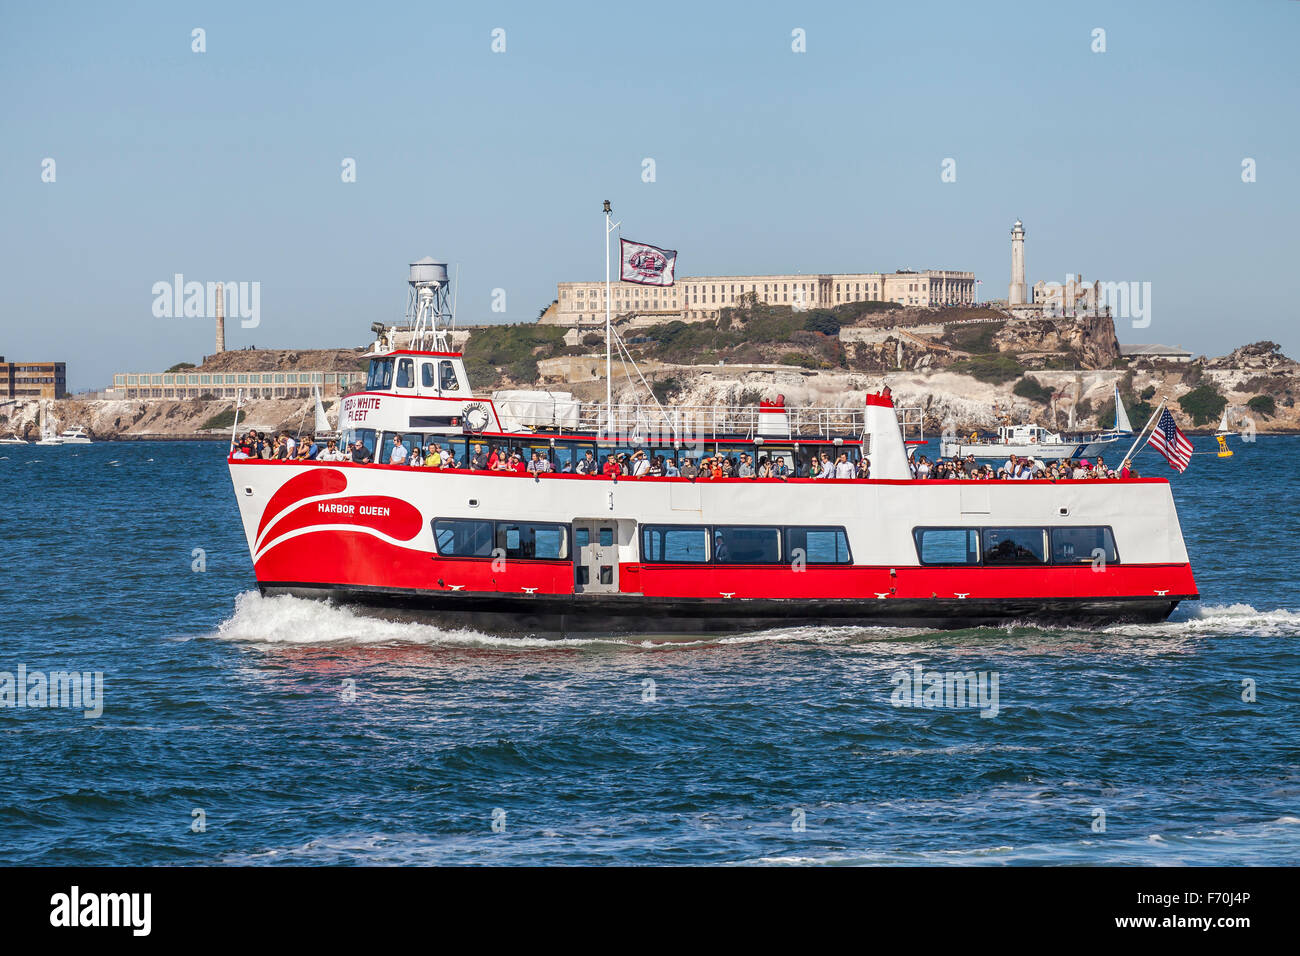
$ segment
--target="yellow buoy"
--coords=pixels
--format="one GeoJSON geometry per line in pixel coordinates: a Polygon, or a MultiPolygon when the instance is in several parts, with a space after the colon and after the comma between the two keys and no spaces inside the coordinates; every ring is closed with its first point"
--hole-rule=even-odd
{"type": "Polygon", "coordinates": [[[1217,457],[1222,458],[1228,458],[1233,456],[1233,451],[1229,449],[1226,443],[1226,436],[1217,434],[1216,439],[1219,445],[1219,449],[1217,453],[1217,457]]]}

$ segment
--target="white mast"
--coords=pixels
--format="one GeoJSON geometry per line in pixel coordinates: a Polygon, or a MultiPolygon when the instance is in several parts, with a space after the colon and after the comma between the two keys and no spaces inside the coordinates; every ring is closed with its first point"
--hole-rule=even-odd
{"type": "Polygon", "coordinates": [[[605,302],[606,320],[606,369],[607,391],[606,414],[606,435],[612,434],[612,332],[611,311],[612,299],[610,261],[610,234],[620,224],[611,222],[612,209],[609,201],[605,200],[603,206],[605,217],[605,231],[606,247],[605,254],[606,276],[605,302]]]}

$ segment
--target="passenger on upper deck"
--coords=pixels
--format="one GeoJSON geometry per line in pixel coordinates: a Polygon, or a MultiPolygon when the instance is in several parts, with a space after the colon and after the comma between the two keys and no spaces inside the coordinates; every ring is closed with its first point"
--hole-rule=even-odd
{"type": "Polygon", "coordinates": [[[336,440],[330,438],[325,449],[319,453],[316,460],[330,462],[337,462],[345,460],[345,455],[338,449],[336,440]]]}
{"type": "Polygon", "coordinates": [[[395,434],[389,456],[389,464],[399,465],[405,463],[408,454],[406,449],[402,442],[402,436],[395,434]]]}
{"type": "Polygon", "coordinates": [[[596,473],[597,469],[597,465],[593,450],[589,448],[585,452],[584,458],[578,462],[576,469],[576,473],[582,475],[591,475],[596,473]]]}

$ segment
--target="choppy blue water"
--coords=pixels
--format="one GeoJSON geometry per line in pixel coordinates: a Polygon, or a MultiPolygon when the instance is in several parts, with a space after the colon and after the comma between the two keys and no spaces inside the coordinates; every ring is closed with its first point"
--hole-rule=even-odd
{"type": "MultiPolygon", "coordinates": [[[[0,448],[0,476],[7,491],[0,547],[0,669],[103,671],[104,715],[94,720],[68,710],[0,708],[0,864],[673,863],[1235,864],[1300,862],[1300,660],[1297,656],[1300,517],[1291,477],[1300,437],[1264,437],[1225,463],[1201,455],[1174,487],[1203,600],[1161,625],[1068,630],[1016,627],[937,633],[898,629],[793,629],[676,646],[607,641],[540,642],[374,620],[308,602],[257,597],[219,443],[0,448]],[[893,707],[894,674],[913,669],[997,672],[1000,704],[995,718],[971,709],[893,707]],[[1243,701],[1243,681],[1255,681],[1257,700],[1243,701]],[[206,571],[194,571],[195,548],[205,551],[206,571]]],[[[1156,456],[1144,454],[1145,474],[1170,473],[1156,456]]]]}

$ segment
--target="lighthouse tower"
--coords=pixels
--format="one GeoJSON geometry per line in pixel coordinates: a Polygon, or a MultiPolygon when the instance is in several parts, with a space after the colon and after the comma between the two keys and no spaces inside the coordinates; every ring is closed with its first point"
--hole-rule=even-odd
{"type": "Polygon", "coordinates": [[[1008,298],[1008,305],[1021,305],[1027,303],[1024,255],[1024,242],[1025,234],[1023,223],[1018,219],[1014,224],[1011,232],[1012,240],[1011,279],[1008,298]]]}
{"type": "Polygon", "coordinates": [[[1008,299],[1008,305],[1022,305],[1027,303],[1027,290],[1025,274],[1024,253],[1024,242],[1025,234],[1023,223],[1017,218],[1011,231],[1012,241],[1011,276],[1008,299]]]}

